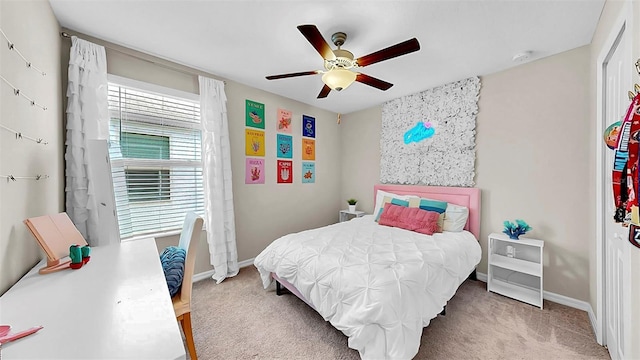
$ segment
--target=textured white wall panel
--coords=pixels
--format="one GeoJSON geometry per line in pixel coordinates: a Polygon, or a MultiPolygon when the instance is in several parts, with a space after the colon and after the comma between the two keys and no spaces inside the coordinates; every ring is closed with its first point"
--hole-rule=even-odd
{"type": "Polygon", "coordinates": [[[380,145],[381,156],[380,165],[380,183],[417,184],[444,186],[461,186],[470,187],[474,185],[475,165],[475,138],[476,116],[478,109],[477,103],[480,89],[480,78],[474,77],[447,84],[415,94],[399,98],[385,103],[382,108],[382,121],[380,145]],[[404,134],[419,122],[430,122],[435,130],[434,137],[417,142],[404,143],[404,134]]]}

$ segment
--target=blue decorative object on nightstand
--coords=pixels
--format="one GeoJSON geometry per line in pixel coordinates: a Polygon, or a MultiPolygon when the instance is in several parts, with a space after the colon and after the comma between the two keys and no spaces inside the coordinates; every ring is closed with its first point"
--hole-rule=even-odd
{"type": "Polygon", "coordinates": [[[525,221],[516,218],[515,223],[508,221],[504,221],[504,227],[503,233],[507,234],[511,239],[519,239],[520,235],[524,234],[532,229],[525,221]]]}

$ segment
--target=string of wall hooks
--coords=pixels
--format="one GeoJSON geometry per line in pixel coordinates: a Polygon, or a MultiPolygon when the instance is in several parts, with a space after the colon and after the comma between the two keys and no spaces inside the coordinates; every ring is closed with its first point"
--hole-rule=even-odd
{"type": "Polygon", "coordinates": [[[38,144],[47,145],[48,145],[48,142],[43,140],[42,138],[34,138],[12,129],[1,124],[0,123],[0,128],[4,129],[15,134],[16,140],[20,140],[24,139],[32,141],[38,144]]]}
{"type": "MultiPolygon", "coordinates": [[[[10,51],[17,53],[24,62],[27,68],[39,72],[42,76],[46,76],[46,73],[32,64],[18,49],[13,42],[11,42],[7,35],[0,28],[0,32],[7,42],[7,45],[10,51]]],[[[12,88],[15,96],[20,96],[26,99],[33,106],[39,107],[43,110],[47,110],[47,107],[38,103],[33,99],[25,94],[18,88],[9,82],[7,79],[0,75],[0,79],[12,88]]],[[[12,174],[0,175],[0,178],[5,178],[8,183],[20,180],[33,180],[37,181],[41,180],[48,179],[50,175],[37,174],[34,176],[16,176],[12,174]]],[[[38,144],[46,145],[49,143],[41,138],[36,138],[23,134],[4,125],[0,124],[0,128],[10,132],[14,133],[16,140],[20,140],[24,139],[32,141],[38,144]]]]}
{"type": "Polygon", "coordinates": [[[23,97],[30,102],[31,106],[35,106],[40,108],[43,110],[47,110],[47,107],[36,102],[33,99],[26,95],[19,89],[13,85],[6,79],[2,76],[0,74],[0,79],[1,79],[8,85],[12,88],[13,88],[14,94],[14,95],[23,97]]]}
{"type": "Polygon", "coordinates": [[[7,45],[9,49],[15,51],[22,59],[25,63],[27,67],[28,68],[32,69],[38,72],[43,76],[47,75],[46,74],[45,72],[36,67],[16,48],[14,43],[10,41],[10,40],[6,34],[0,28],[0,32],[6,40],[7,41],[7,45]]]}
{"type": "Polygon", "coordinates": [[[47,179],[50,177],[47,175],[40,175],[40,174],[33,176],[15,176],[10,174],[8,175],[0,175],[0,177],[4,177],[8,183],[11,182],[15,182],[19,180],[33,180],[37,181],[45,179],[47,179]]]}

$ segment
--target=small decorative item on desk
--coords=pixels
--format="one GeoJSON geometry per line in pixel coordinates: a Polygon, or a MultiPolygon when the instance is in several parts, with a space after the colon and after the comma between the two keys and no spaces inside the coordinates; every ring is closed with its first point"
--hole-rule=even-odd
{"type": "Polygon", "coordinates": [[[7,343],[35,333],[43,328],[43,326],[37,326],[26,330],[11,334],[9,334],[11,326],[6,325],[0,325],[0,346],[5,343],[7,343]]]}
{"type": "Polygon", "coordinates": [[[71,262],[69,266],[73,269],[78,269],[82,267],[84,263],[83,263],[81,246],[75,245],[71,245],[69,250],[70,252],[69,256],[71,260],[71,262]]]}
{"type": "Polygon", "coordinates": [[[349,205],[349,212],[354,213],[356,210],[357,199],[351,198],[347,200],[347,202],[349,205]]]}
{"type": "Polygon", "coordinates": [[[508,221],[504,221],[504,227],[503,233],[507,234],[511,239],[519,239],[520,235],[524,234],[532,229],[525,221],[516,218],[515,223],[508,221]]]}
{"type": "Polygon", "coordinates": [[[86,245],[81,248],[82,257],[82,261],[84,265],[90,261],[90,254],[91,248],[87,245],[86,245]]]}

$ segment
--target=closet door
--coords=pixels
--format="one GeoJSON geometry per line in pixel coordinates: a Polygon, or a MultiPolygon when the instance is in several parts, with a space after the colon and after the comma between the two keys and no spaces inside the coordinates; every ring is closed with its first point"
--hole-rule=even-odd
{"type": "MultiPolygon", "coordinates": [[[[629,317],[629,306],[625,299],[630,296],[627,284],[630,269],[629,258],[630,245],[627,239],[628,229],[613,221],[615,210],[612,188],[612,181],[611,176],[613,168],[614,154],[612,150],[607,149],[603,142],[598,145],[604,153],[604,169],[603,176],[605,209],[602,213],[604,217],[604,253],[605,327],[605,343],[613,360],[625,358],[625,343],[627,335],[624,319],[629,317]]],[[[625,37],[631,35],[626,32],[626,24],[617,29],[618,35],[602,65],[603,69],[603,119],[605,128],[611,124],[623,119],[626,113],[630,102],[626,93],[631,89],[629,78],[631,64],[629,51],[625,37]]]]}

